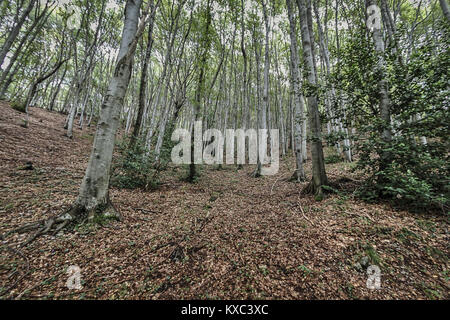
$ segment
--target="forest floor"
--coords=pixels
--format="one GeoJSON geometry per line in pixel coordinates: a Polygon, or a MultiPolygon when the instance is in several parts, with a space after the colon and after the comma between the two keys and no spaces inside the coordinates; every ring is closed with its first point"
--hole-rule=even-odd
{"type": "MultiPolygon", "coordinates": [[[[199,181],[193,185],[182,181],[185,168],[170,168],[166,173],[161,187],[155,191],[111,189],[111,199],[123,216],[123,222],[112,222],[104,226],[82,225],[69,232],[52,236],[43,236],[19,251],[7,250],[30,235],[17,235],[7,238],[0,247],[0,298],[7,299],[449,299],[449,248],[448,217],[434,213],[412,213],[394,208],[387,203],[369,204],[354,198],[351,192],[362,178],[351,172],[351,164],[341,163],[326,165],[330,180],[342,190],[320,202],[299,192],[306,185],[286,181],[294,166],[294,158],[288,157],[282,161],[279,175],[255,179],[248,175],[254,168],[246,165],[241,171],[230,165],[221,170],[204,166],[199,181]],[[381,289],[371,290],[366,287],[368,265],[378,265],[381,269],[381,289]],[[82,290],[69,290],[66,285],[69,277],[67,269],[73,265],[80,267],[82,290]]],[[[50,217],[67,209],[76,198],[93,142],[94,128],[77,129],[72,141],[63,136],[65,116],[35,108],[31,109],[29,129],[21,126],[24,115],[0,101],[0,235],[25,223],[50,217]],[[28,160],[33,163],[33,170],[21,170],[28,160]]]]}

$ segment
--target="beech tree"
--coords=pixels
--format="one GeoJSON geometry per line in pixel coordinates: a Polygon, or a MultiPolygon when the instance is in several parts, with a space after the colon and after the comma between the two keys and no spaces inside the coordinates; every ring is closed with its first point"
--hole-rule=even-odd
{"type": "Polygon", "coordinates": [[[26,227],[39,229],[27,242],[31,241],[40,234],[45,233],[53,229],[59,230],[72,221],[83,221],[87,219],[92,220],[96,218],[115,218],[120,219],[120,213],[114,209],[109,197],[109,187],[110,171],[117,130],[119,125],[119,117],[131,75],[133,59],[139,37],[142,35],[146,22],[147,9],[138,28],[142,0],[128,0],[125,9],[125,17],[121,43],[113,76],[110,82],[101,107],[100,116],[88,165],[79,191],[79,195],[72,207],[68,212],[46,221],[26,227]]]}
{"type": "Polygon", "coordinates": [[[308,102],[308,113],[310,129],[311,148],[313,172],[312,173],[312,181],[309,186],[308,190],[320,198],[324,195],[322,187],[329,182],[326,175],[322,143],[321,124],[318,107],[318,90],[316,76],[316,60],[314,54],[314,30],[312,30],[311,15],[311,4],[310,0],[297,0],[297,3],[300,15],[300,20],[304,65],[305,69],[304,71],[305,79],[307,82],[306,94],[308,102]]]}
{"type": "Polygon", "coordinates": [[[305,108],[304,101],[304,97],[301,91],[301,79],[299,65],[299,57],[297,39],[296,23],[295,19],[293,6],[291,0],[286,0],[288,14],[290,27],[290,37],[291,45],[290,43],[291,65],[291,73],[294,101],[294,107],[295,113],[294,117],[295,123],[295,133],[294,131],[295,142],[296,170],[293,177],[298,181],[302,181],[306,179],[306,177],[303,166],[304,159],[303,158],[303,147],[304,149],[303,141],[305,137],[303,135],[303,128],[306,124],[304,117],[304,112],[305,108]]]}

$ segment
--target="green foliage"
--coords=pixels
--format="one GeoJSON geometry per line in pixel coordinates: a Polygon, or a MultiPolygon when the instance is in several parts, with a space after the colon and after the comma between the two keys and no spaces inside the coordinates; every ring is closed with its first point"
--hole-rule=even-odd
{"type": "MultiPolygon", "coordinates": [[[[325,138],[328,146],[334,146],[338,143],[342,141],[346,138],[346,133],[342,131],[337,131],[339,132],[333,131],[330,133],[325,135],[325,138]]],[[[327,118],[326,114],[322,114],[324,115],[321,115],[321,118],[324,123],[327,119],[327,118]]]]}
{"type": "Polygon", "coordinates": [[[114,158],[112,168],[111,185],[119,188],[132,189],[141,188],[146,189],[150,189],[157,186],[157,181],[154,180],[155,176],[155,169],[150,157],[145,156],[145,148],[142,141],[137,141],[134,146],[130,146],[128,139],[124,140],[119,142],[116,147],[119,154],[118,156],[114,158]]]}
{"type": "Polygon", "coordinates": [[[336,154],[332,154],[326,157],[325,158],[325,163],[328,164],[334,164],[343,162],[343,158],[340,155],[336,154]]]}
{"type": "Polygon", "coordinates": [[[362,189],[357,194],[367,200],[374,200],[380,197],[389,198],[409,206],[447,208],[450,201],[450,169],[449,160],[450,114],[448,110],[449,100],[448,71],[450,67],[450,24],[443,24],[433,31],[433,35],[425,40],[408,59],[399,59],[398,52],[387,50],[384,60],[384,75],[380,73],[377,64],[378,59],[372,46],[363,35],[354,38],[347,43],[342,55],[341,64],[334,76],[334,83],[345,98],[343,105],[336,102],[335,107],[343,114],[351,115],[352,125],[359,134],[353,138],[356,143],[354,150],[358,153],[358,162],[355,169],[366,171],[368,178],[362,189]],[[388,83],[390,101],[391,123],[385,123],[380,119],[378,85],[382,76],[388,83]],[[392,141],[382,140],[381,134],[385,128],[392,132],[392,141]]]}
{"type": "Polygon", "coordinates": [[[24,113],[26,113],[26,107],[24,102],[18,101],[14,101],[12,102],[11,103],[11,107],[15,110],[24,113]]]}
{"type": "Polygon", "coordinates": [[[381,265],[382,263],[381,259],[375,249],[370,243],[365,243],[367,244],[364,244],[362,248],[363,248],[365,255],[370,259],[370,263],[373,264],[377,265],[381,265]]]}
{"type": "Polygon", "coordinates": [[[304,277],[306,277],[310,275],[313,271],[306,266],[304,265],[300,265],[299,264],[298,269],[303,272],[304,277]]]}
{"type": "Polygon", "coordinates": [[[171,140],[174,124],[169,124],[165,132],[159,157],[153,152],[147,153],[144,141],[138,140],[131,146],[129,138],[119,142],[116,147],[118,154],[113,160],[111,180],[111,185],[119,188],[130,189],[142,188],[143,190],[156,189],[160,184],[160,175],[162,171],[166,170],[171,158],[171,151],[175,144],[171,140]]]}

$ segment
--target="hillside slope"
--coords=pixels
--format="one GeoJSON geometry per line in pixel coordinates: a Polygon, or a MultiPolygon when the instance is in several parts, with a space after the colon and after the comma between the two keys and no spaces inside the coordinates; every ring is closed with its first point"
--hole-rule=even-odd
{"type": "MultiPolygon", "coordinates": [[[[333,194],[320,203],[308,196],[300,195],[301,185],[286,181],[294,164],[292,157],[282,161],[278,176],[256,179],[249,177],[250,165],[239,171],[232,165],[220,170],[205,166],[198,184],[181,182],[182,168],[170,168],[160,189],[152,192],[112,189],[111,198],[124,217],[124,221],[102,226],[84,225],[64,234],[42,237],[20,251],[7,249],[25,238],[26,234],[14,236],[2,242],[0,261],[0,294],[1,298],[111,299],[413,299],[449,299],[448,222],[443,216],[396,211],[387,204],[368,204],[355,199],[349,193],[333,194]],[[381,267],[381,290],[366,289],[366,267],[371,264],[381,267]],[[70,291],[65,285],[68,279],[67,268],[72,265],[80,266],[83,289],[70,291]]],[[[64,116],[32,107],[29,128],[21,127],[23,115],[0,101],[0,235],[24,223],[48,217],[67,209],[75,198],[86,167],[93,137],[93,127],[84,132],[76,131],[73,141],[64,136],[64,116]],[[34,170],[20,170],[28,162],[32,162],[34,170]]],[[[348,164],[340,163],[326,166],[335,184],[342,177],[354,176],[348,164]]]]}

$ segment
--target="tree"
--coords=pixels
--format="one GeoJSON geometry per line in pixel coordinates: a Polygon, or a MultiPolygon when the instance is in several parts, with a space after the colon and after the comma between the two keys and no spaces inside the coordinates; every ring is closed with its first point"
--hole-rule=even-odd
{"type": "MultiPolygon", "coordinates": [[[[389,151],[387,151],[387,146],[392,142],[390,102],[388,91],[388,84],[385,72],[385,62],[384,58],[385,50],[384,42],[380,28],[375,27],[371,30],[376,52],[378,56],[377,70],[375,70],[379,75],[378,89],[379,91],[379,102],[380,120],[382,121],[381,128],[381,135],[382,139],[386,145],[386,147],[380,155],[383,165],[386,166],[392,161],[391,155],[389,151]]],[[[367,14],[373,15],[371,11],[376,2],[373,0],[366,0],[367,14]]]]}
{"type": "Polygon", "coordinates": [[[140,83],[139,94],[139,103],[138,112],[132,135],[131,136],[130,145],[132,148],[135,144],[138,138],[143,120],[146,103],[146,95],[148,80],[148,74],[149,62],[154,41],[153,38],[154,21],[157,9],[161,0],[159,0],[155,6],[154,1],[150,0],[150,6],[151,14],[149,22],[147,38],[147,45],[144,60],[142,66],[140,83]]]}
{"type": "Polygon", "coordinates": [[[318,90],[316,78],[316,70],[314,53],[313,49],[314,43],[314,34],[308,22],[311,18],[311,10],[307,10],[310,5],[310,0],[297,0],[297,4],[299,9],[300,15],[301,34],[302,40],[304,65],[305,69],[304,73],[305,81],[307,86],[305,89],[308,102],[308,113],[310,132],[311,145],[312,163],[312,180],[306,190],[316,195],[317,198],[322,198],[323,194],[323,186],[328,184],[327,174],[326,176],[322,143],[321,124],[318,107],[318,90]]]}
{"type": "Polygon", "coordinates": [[[27,7],[25,9],[12,29],[2,47],[0,50],[0,66],[2,65],[6,56],[10,50],[20,31],[23,25],[33,9],[37,1],[38,0],[30,0],[27,7]]]}
{"type": "Polygon", "coordinates": [[[297,38],[296,23],[294,16],[294,12],[291,0],[286,0],[286,2],[290,27],[290,38],[291,42],[290,46],[291,60],[291,80],[293,89],[294,103],[294,112],[295,110],[294,119],[295,121],[294,128],[296,164],[296,170],[294,173],[293,178],[298,181],[304,181],[306,177],[303,166],[303,131],[302,126],[304,122],[304,112],[305,108],[303,95],[301,91],[299,61],[297,38]]]}
{"type": "MultiPolygon", "coordinates": [[[[259,106],[257,111],[258,117],[258,130],[267,130],[267,113],[269,109],[269,83],[270,61],[270,44],[269,40],[270,30],[268,12],[265,0],[262,0],[263,14],[264,18],[265,32],[265,43],[264,66],[264,77],[262,97],[262,102],[259,106]]],[[[267,136],[259,134],[258,139],[259,148],[262,148],[263,152],[258,152],[257,163],[257,167],[253,176],[257,177],[261,176],[262,170],[262,166],[265,159],[261,159],[261,157],[265,157],[267,152],[267,136]]]]}
{"type": "MultiPolygon", "coordinates": [[[[205,91],[205,74],[207,70],[207,62],[210,49],[211,43],[210,27],[212,23],[211,0],[208,0],[204,12],[205,20],[203,32],[201,37],[200,50],[199,64],[198,66],[199,70],[196,93],[195,95],[194,112],[194,117],[195,121],[202,121],[202,116],[201,109],[205,91]]],[[[195,125],[192,125],[191,136],[191,161],[190,166],[189,175],[187,180],[192,182],[196,180],[197,173],[195,157],[195,146],[196,144],[194,140],[195,125]]]]}
{"type": "Polygon", "coordinates": [[[444,14],[444,15],[449,22],[450,20],[450,12],[449,7],[447,1],[448,0],[439,0],[440,4],[441,7],[444,14]]]}
{"type": "Polygon", "coordinates": [[[119,52],[113,77],[110,82],[107,92],[102,103],[100,117],[88,166],[80,188],[79,195],[73,207],[69,213],[71,219],[78,219],[83,215],[87,214],[90,220],[97,216],[110,216],[120,218],[119,214],[113,207],[109,198],[109,188],[110,170],[115,142],[115,138],[119,123],[119,116],[130,79],[133,59],[136,48],[138,37],[142,34],[145,23],[141,24],[138,31],[138,26],[140,9],[142,4],[142,0],[127,0],[125,11],[125,17],[122,38],[119,52]]]}

